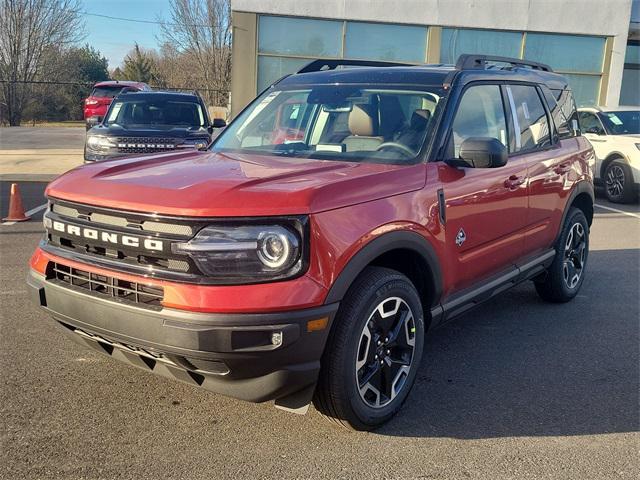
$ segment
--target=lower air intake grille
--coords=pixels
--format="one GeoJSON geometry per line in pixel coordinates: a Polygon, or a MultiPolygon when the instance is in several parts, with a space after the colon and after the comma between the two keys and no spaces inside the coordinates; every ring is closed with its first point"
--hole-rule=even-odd
{"type": "Polygon", "coordinates": [[[105,297],[110,297],[120,301],[151,309],[160,309],[163,298],[163,289],[142,284],[135,282],[131,282],[109,276],[100,275],[54,262],[50,262],[47,269],[47,279],[65,284],[71,288],[86,290],[105,297]]]}

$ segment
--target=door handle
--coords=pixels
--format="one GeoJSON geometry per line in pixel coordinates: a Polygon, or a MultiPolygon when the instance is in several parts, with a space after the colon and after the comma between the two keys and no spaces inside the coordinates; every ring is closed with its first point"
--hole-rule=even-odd
{"type": "Polygon", "coordinates": [[[509,189],[515,189],[526,182],[526,177],[522,176],[513,175],[508,178],[508,179],[504,181],[504,186],[509,189]]]}
{"type": "Polygon", "coordinates": [[[562,163],[555,167],[554,170],[555,173],[560,175],[569,172],[571,169],[571,164],[568,162],[564,163],[562,163]]]}

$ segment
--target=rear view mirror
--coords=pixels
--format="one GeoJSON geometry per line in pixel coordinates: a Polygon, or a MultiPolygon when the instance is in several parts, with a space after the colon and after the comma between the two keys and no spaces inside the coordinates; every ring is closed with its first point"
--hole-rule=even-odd
{"type": "Polygon", "coordinates": [[[506,148],[497,138],[483,137],[470,137],[463,141],[460,147],[459,159],[446,162],[453,166],[459,166],[473,168],[497,168],[506,165],[508,158],[508,153],[506,148]]]}

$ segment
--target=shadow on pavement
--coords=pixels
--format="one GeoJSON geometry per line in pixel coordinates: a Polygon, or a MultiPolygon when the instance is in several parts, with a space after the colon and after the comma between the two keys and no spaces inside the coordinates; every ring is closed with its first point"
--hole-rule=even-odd
{"type": "Polygon", "coordinates": [[[432,333],[426,343],[422,366],[413,390],[399,415],[376,433],[385,435],[421,437],[449,437],[472,439],[497,437],[589,435],[640,430],[639,409],[639,323],[638,278],[639,249],[591,252],[586,278],[579,296],[567,304],[548,304],[539,299],[532,284],[526,283],[432,333]]]}

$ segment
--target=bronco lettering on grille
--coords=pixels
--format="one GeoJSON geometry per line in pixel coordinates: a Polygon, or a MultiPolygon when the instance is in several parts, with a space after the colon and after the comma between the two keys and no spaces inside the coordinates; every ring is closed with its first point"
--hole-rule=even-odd
{"type": "Polygon", "coordinates": [[[107,232],[91,228],[82,227],[68,224],[54,220],[52,223],[53,230],[63,233],[92,240],[97,240],[106,243],[136,248],[143,248],[152,251],[164,251],[164,241],[153,239],[107,232]]]}

